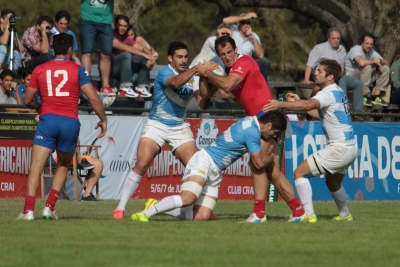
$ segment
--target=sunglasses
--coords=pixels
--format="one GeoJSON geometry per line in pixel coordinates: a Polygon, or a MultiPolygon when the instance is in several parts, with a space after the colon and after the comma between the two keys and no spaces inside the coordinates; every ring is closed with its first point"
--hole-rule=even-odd
{"type": "Polygon", "coordinates": [[[221,32],[221,35],[225,36],[223,35],[230,36],[230,34],[226,32],[221,32]]]}
{"type": "Polygon", "coordinates": [[[240,24],[244,24],[251,25],[251,21],[240,21],[240,24]]]}

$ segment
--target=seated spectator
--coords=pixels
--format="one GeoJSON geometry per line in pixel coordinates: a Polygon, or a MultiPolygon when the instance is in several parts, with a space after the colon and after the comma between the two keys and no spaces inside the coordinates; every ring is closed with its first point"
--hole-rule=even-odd
{"type": "MultiPolygon", "coordinates": [[[[21,76],[22,84],[21,83],[18,87],[18,90],[20,94],[22,101],[24,100],[25,93],[27,88],[30,81],[31,76],[32,72],[30,69],[24,69],[24,71],[21,76]]],[[[39,94],[37,94],[35,98],[35,100],[37,103],[41,103],[41,98],[39,94]]]]}
{"type": "Polygon", "coordinates": [[[369,85],[376,80],[376,86],[372,96],[371,97],[371,101],[374,105],[387,106],[389,105],[380,96],[381,91],[386,91],[389,83],[389,63],[377,52],[372,48],[376,37],[371,33],[364,33],[361,39],[361,45],[357,45],[351,48],[345,58],[346,75],[360,79],[364,86],[365,90],[369,90],[369,85]]]}
{"type": "Polygon", "coordinates": [[[53,42],[53,38],[51,33],[51,29],[53,25],[53,20],[48,16],[42,16],[37,19],[36,25],[29,28],[25,31],[22,37],[22,43],[25,48],[24,65],[20,67],[19,72],[23,74],[24,68],[28,68],[33,71],[35,67],[41,64],[50,60],[54,57],[53,42]]]}
{"type": "Polygon", "coordinates": [[[248,13],[243,13],[238,16],[231,16],[223,18],[223,22],[227,24],[232,24],[232,31],[233,29],[232,38],[234,39],[238,49],[238,53],[247,55],[252,56],[254,51],[256,61],[260,68],[260,70],[266,80],[268,75],[270,63],[268,59],[264,57],[264,50],[261,44],[260,39],[258,35],[252,31],[251,25],[253,19],[257,18],[257,14],[253,12],[248,13]]]}
{"type": "Polygon", "coordinates": [[[152,46],[141,36],[136,34],[137,31],[132,24],[130,24],[128,30],[128,34],[127,32],[128,37],[134,40],[136,44],[137,43],[143,45],[143,46],[148,48],[151,52],[154,59],[157,60],[158,58],[158,54],[152,46]]]}
{"type": "Polygon", "coordinates": [[[208,38],[207,39],[203,45],[203,46],[200,52],[193,60],[189,67],[190,69],[199,63],[201,63],[205,60],[208,61],[212,61],[217,63],[222,66],[224,66],[223,62],[220,59],[216,53],[215,48],[215,40],[219,37],[224,35],[231,36],[232,36],[232,30],[230,25],[223,23],[217,27],[217,31],[215,35],[208,38]]]}
{"type": "Polygon", "coordinates": [[[390,98],[390,104],[395,104],[399,106],[400,106],[400,51],[399,51],[392,64],[390,68],[390,75],[393,86],[392,88],[392,92],[390,98]]]}
{"type": "MultiPolygon", "coordinates": [[[[342,72],[345,72],[345,65],[346,49],[340,44],[341,38],[341,32],[339,28],[333,27],[327,30],[327,41],[316,45],[309,54],[308,60],[306,64],[304,83],[309,84],[315,83],[311,79],[311,74],[318,66],[322,59],[329,59],[337,61],[340,65],[342,69],[342,72]]],[[[370,100],[363,96],[363,84],[359,79],[343,75],[339,81],[339,86],[344,92],[351,91],[353,92],[353,109],[356,113],[365,111],[363,105],[368,106],[373,106],[370,100]]],[[[353,121],[364,121],[363,117],[359,116],[353,116],[353,121]]],[[[313,95],[320,90],[320,86],[315,86],[313,90],[313,95]]]]}
{"type": "MultiPolygon", "coordinates": [[[[9,20],[11,16],[16,14],[12,10],[8,9],[1,10],[0,23],[0,69],[7,68],[10,62],[10,53],[7,52],[7,48],[10,44],[10,22],[9,20]]],[[[20,51],[23,51],[22,46],[19,40],[15,38],[15,44],[13,54],[13,64],[12,69],[16,71],[21,64],[22,60],[22,54],[18,50],[17,44],[19,47],[20,51]]]]}
{"type": "Polygon", "coordinates": [[[56,26],[51,29],[51,33],[54,35],[65,32],[73,36],[73,53],[71,59],[75,61],[78,65],[82,65],[79,59],[76,54],[77,48],[77,43],[75,34],[71,31],[67,29],[71,17],[68,11],[62,10],[61,10],[56,13],[55,18],[55,25],[56,26]]]}
{"type": "Polygon", "coordinates": [[[17,104],[22,105],[23,103],[21,96],[15,82],[14,81],[14,74],[11,70],[7,69],[3,69],[0,74],[0,104],[17,104]]]}
{"type": "MultiPolygon", "coordinates": [[[[98,201],[92,192],[96,184],[99,179],[103,169],[103,163],[101,159],[96,158],[86,155],[82,155],[80,151],[80,147],[79,146],[80,142],[78,139],[78,144],[76,150],[76,158],[78,166],[89,172],[86,178],[87,184],[80,200],[83,201],[98,201]]],[[[51,156],[52,164],[57,164],[57,153],[54,151],[51,156]]],[[[72,160],[71,163],[72,165],[72,160]]]]}
{"type": "Polygon", "coordinates": [[[144,97],[150,97],[153,95],[149,93],[150,85],[150,68],[154,65],[155,61],[150,50],[142,45],[138,44],[133,40],[128,37],[129,18],[124,15],[117,15],[114,20],[115,28],[113,31],[113,52],[111,72],[112,76],[118,76],[120,80],[120,90],[119,95],[122,95],[134,98],[140,95],[144,97]],[[132,74],[138,72],[138,86],[133,89],[132,74]]]}

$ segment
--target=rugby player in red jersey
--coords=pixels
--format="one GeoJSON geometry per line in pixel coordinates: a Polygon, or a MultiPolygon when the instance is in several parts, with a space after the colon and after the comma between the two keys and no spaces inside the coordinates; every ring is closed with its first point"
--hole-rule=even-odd
{"type": "MultiPolygon", "coordinates": [[[[201,87],[200,91],[203,96],[210,96],[219,88],[232,93],[244,109],[249,116],[262,115],[263,106],[268,103],[272,98],[268,84],[261,73],[258,65],[252,57],[245,55],[238,55],[235,42],[230,36],[221,36],[215,42],[215,49],[218,55],[226,66],[226,76],[218,76],[209,71],[215,68],[214,62],[206,62],[198,65],[198,72],[200,76],[205,76],[213,84],[207,84],[208,88],[201,87]]],[[[266,222],[265,209],[265,201],[267,197],[268,185],[267,177],[275,186],[280,194],[292,210],[290,221],[297,221],[306,219],[307,217],[299,201],[295,195],[293,187],[288,179],[279,169],[279,147],[276,141],[270,140],[269,141],[261,140],[263,149],[263,153],[269,154],[273,152],[276,156],[275,161],[266,168],[261,170],[256,168],[249,162],[253,175],[253,182],[255,197],[254,211],[245,222],[266,222]]]]}
{"type": "Polygon", "coordinates": [[[65,182],[69,165],[75,151],[80,128],[80,123],[78,117],[78,102],[80,90],[87,96],[94,111],[100,119],[95,128],[101,128],[98,138],[105,136],[107,128],[107,119],[102,102],[91,84],[89,75],[83,66],[78,65],[71,60],[73,41],[72,35],[62,33],[55,36],[53,44],[56,57],[52,60],[38,66],[33,72],[25,95],[24,102],[27,106],[37,111],[40,117],[34,137],[31,155],[31,164],[26,184],[26,193],[24,210],[17,218],[17,220],[34,220],[35,197],[43,170],[46,162],[53,150],[56,150],[58,159],[57,167],[43,212],[42,217],[48,219],[58,219],[54,207],[65,182]],[[39,89],[42,97],[42,103],[38,104],[35,100],[35,95],[39,89]]]}

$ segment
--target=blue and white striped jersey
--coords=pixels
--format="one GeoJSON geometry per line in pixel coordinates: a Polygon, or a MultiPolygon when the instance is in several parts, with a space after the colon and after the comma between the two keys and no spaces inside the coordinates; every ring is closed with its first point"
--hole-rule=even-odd
{"type": "Polygon", "coordinates": [[[247,116],[238,121],[221,134],[214,143],[204,148],[205,150],[211,157],[220,170],[223,171],[244,154],[247,152],[254,153],[262,150],[260,142],[261,136],[260,127],[256,116],[253,117],[247,116]]]}
{"type": "Polygon", "coordinates": [[[168,78],[174,75],[180,74],[174,70],[169,64],[160,70],[157,75],[154,84],[153,102],[151,111],[150,112],[150,119],[158,121],[170,127],[180,126],[185,121],[186,113],[186,109],[189,102],[194,95],[194,91],[198,89],[198,83],[196,86],[193,76],[186,84],[179,88],[169,88],[165,85],[168,78]]]}
{"type": "Polygon", "coordinates": [[[335,83],[324,88],[320,91],[313,98],[318,100],[320,103],[320,108],[318,111],[320,117],[323,130],[327,139],[328,144],[336,142],[347,143],[355,144],[355,138],[353,129],[352,122],[349,111],[348,99],[346,95],[342,89],[338,86],[335,83]]]}

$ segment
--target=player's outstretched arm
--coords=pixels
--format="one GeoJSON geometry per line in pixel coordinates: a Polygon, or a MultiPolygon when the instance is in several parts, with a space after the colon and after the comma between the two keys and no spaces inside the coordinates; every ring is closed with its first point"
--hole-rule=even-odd
{"type": "Polygon", "coordinates": [[[100,138],[104,136],[107,130],[107,119],[103,105],[97,93],[94,89],[92,83],[88,83],[81,86],[81,89],[86,96],[88,97],[90,104],[94,111],[100,119],[100,121],[94,129],[101,128],[101,130],[98,136],[96,137],[100,138]]]}
{"type": "Polygon", "coordinates": [[[195,65],[194,67],[183,72],[177,75],[173,75],[169,77],[166,81],[166,85],[167,87],[178,88],[184,85],[190,80],[192,76],[196,74],[197,70],[197,68],[195,65]]]}

